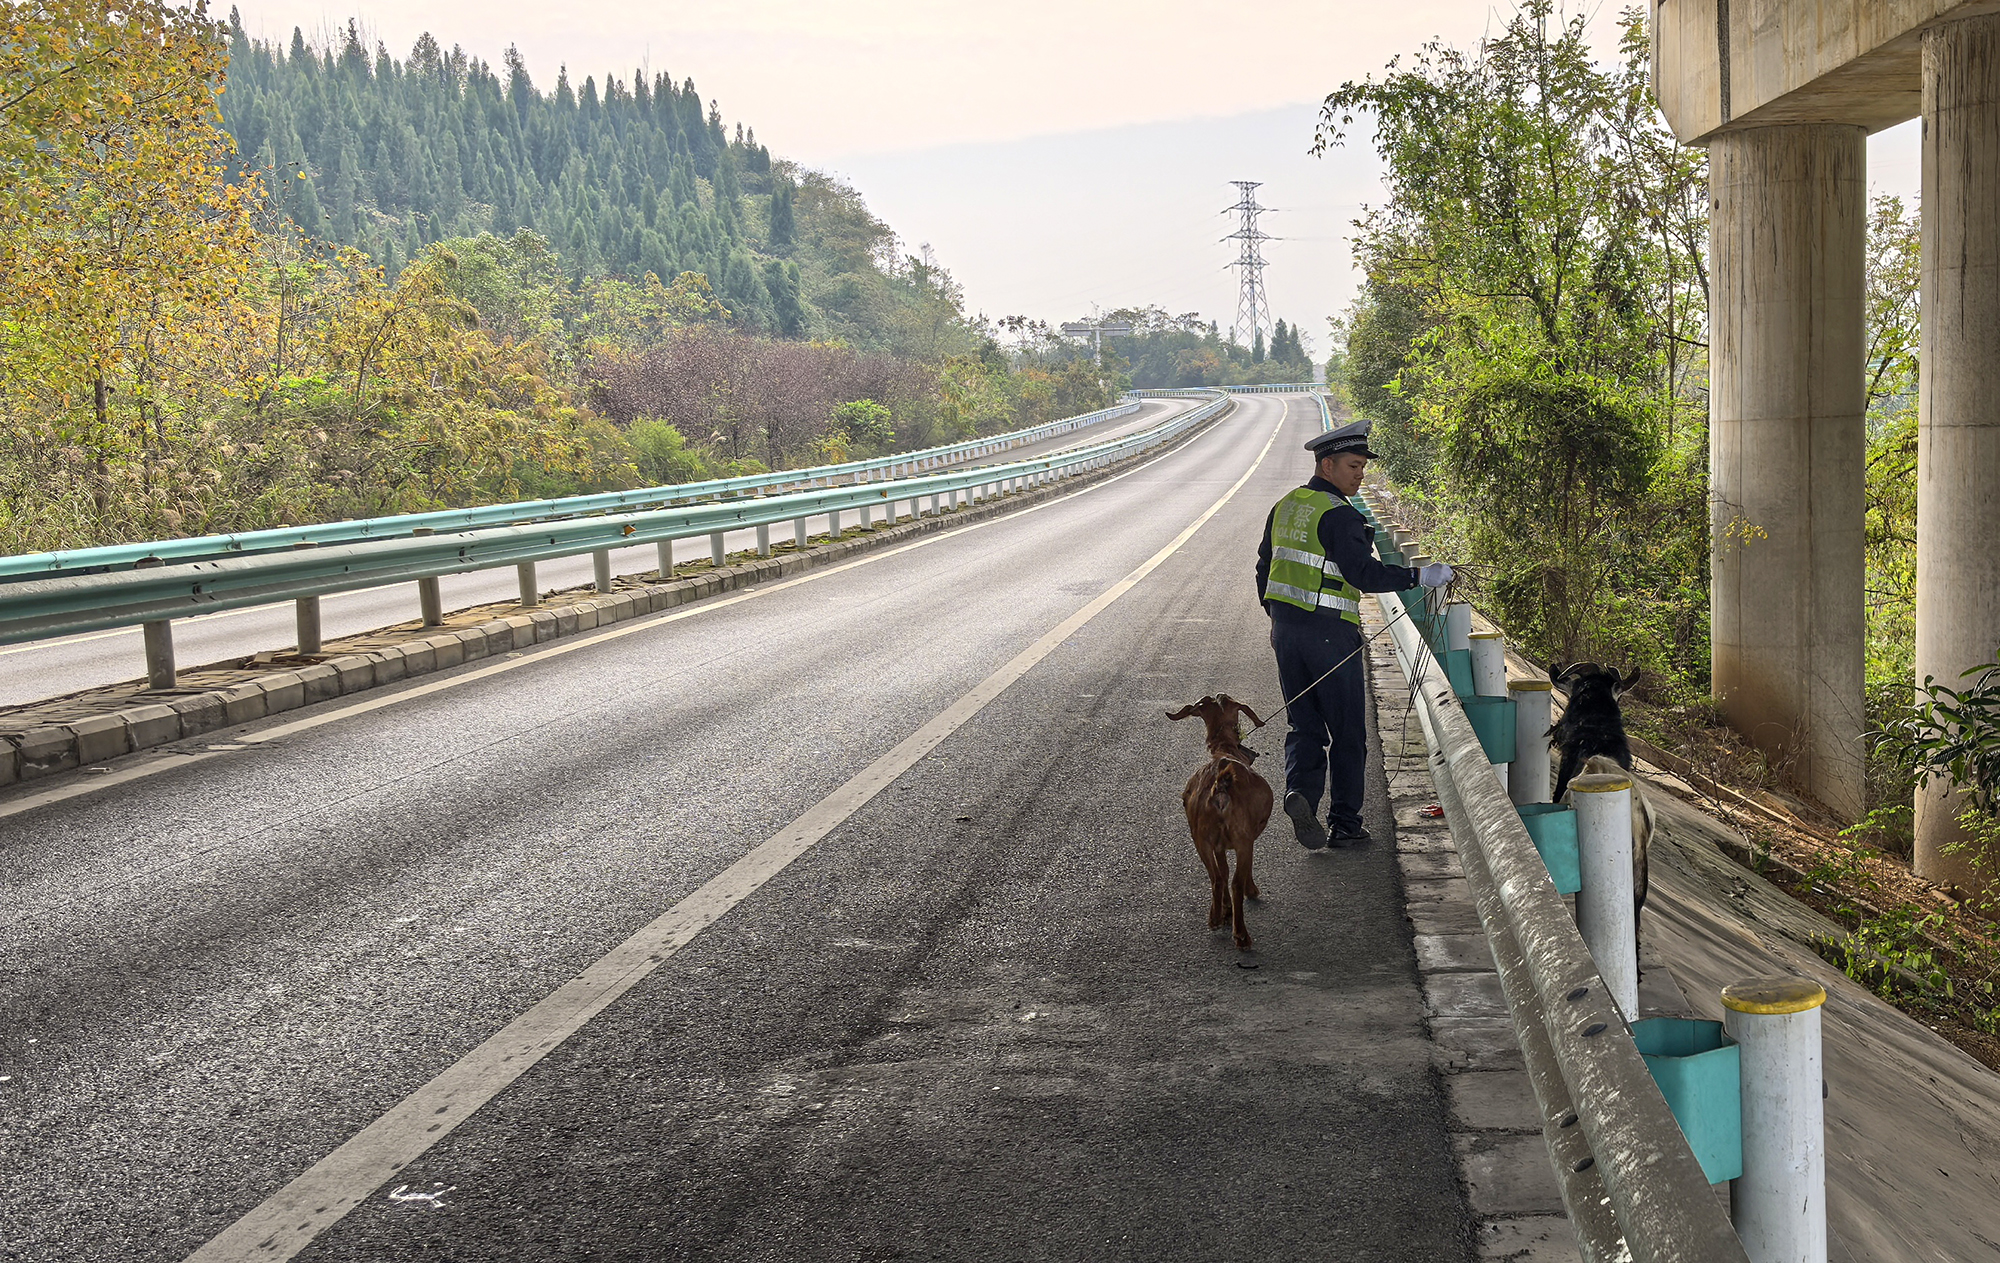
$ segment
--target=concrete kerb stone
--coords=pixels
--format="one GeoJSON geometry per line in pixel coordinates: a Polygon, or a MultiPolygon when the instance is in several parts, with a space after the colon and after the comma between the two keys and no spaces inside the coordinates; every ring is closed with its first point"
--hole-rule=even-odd
{"type": "Polygon", "coordinates": [[[22,780],[78,767],[77,747],[74,733],[65,727],[39,726],[10,736],[17,752],[22,780]]]}
{"type": "Polygon", "coordinates": [[[128,729],[120,717],[114,713],[85,717],[64,725],[74,735],[77,761],[81,764],[94,764],[131,752],[128,729]]]}
{"type": "Polygon", "coordinates": [[[254,682],[247,682],[219,692],[228,723],[233,726],[264,718],[268,713],[267,693],[254,682]]]}
{"type": "Polygon", "coordinates": [[[1139,453],[1109,466],[932,517],[901,519],[895,524],[781,556],[753,559],[683,578],[646,583],[611,595],[580,598],[560,607],[537,609],[413,641],[335,657],[222,688],[114,710],[61,725],[45,725],[0,735],[0,785],[37,778],[387,684],[674,608],[729,591],[846,561],[855,555],[915,537],[1010,513],[1112,477],[1155,453],[1139,453]]]}
{"type": "MultiPolygon", "coordinates": [[[[1580,1256],[1563,1208],[1536,1101],[1485,933],[1463,875],[1452,833],[1442,820],[1421,813],[1438,799],[1421,728],[1402,729],[1409,689],[1384,641],[1376,640],[1370,654],[1377,728],[1381,734],[1396,828],[1396,847],[1433,1047],[1433,1067],[1442,1076],[1454,1154],[1470,1206],[1479,1220],[1480,1258],[1524,1260],[1534,1263],[1576,1263],[1580,1256]]],[[[1377,631],[1382,623],[1372,604],[1364,604],[1365,631],[1377,631]]]]}
{"type": "Polygon", "coordinates": [[[128,709],[118,713],[128,729],[128,740],[133,751],[165,744],[180,739],[182,732],[179,713],[169,706],[154,704],[128,709]]]}

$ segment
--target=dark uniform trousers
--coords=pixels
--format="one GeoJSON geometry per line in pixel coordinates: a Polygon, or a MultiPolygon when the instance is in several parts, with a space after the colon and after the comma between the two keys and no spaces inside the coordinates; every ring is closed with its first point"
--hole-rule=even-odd
{"type": "Polygon", "coordinates": [[[1318,812],[1323,788],[1331,788],[1327,824],[1335,837],[1361,832],[1366,765],[1364,665],[1360,627],[1330,613],[1305,619],[1273,618],[1270,633],[1285,697],[1297,697],[1286,708],[1290,729],[1285,742],[1285,789],[1302,793],[1318,812]]]}

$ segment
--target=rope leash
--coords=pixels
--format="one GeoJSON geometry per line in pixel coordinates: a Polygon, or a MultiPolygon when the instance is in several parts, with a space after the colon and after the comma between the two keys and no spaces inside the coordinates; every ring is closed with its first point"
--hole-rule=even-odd
{"type": "MultiPolygon", "coordinates": [[[[1408,618],[1407,610],[1400,607],[1393,610],[1383,626],[1365,637],[1360,645],[1305,687],[1282,702],[1274,713],[1284,713],[1293,702],[1306,695],[1367,648],[1373,640],[1388,632],[1397,618],[1408,618]]],[[[1419,637],[1421,648],[1418,669],[1420,677],[1422,656],[1428,656],[1428,645],[1419,637]]],[[[1252,728],[1260,728],[1266,724],[1260,721],[1252,728]]]]}

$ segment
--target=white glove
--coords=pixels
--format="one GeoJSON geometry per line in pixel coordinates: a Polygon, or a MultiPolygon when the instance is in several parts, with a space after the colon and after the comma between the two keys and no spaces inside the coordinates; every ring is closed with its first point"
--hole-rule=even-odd
{"type": "Polygon", "coordinates": [[[1441,562],[1435,562],[1424,565],[1419,572],[1420,585],[1427,588],[1438,588],[1448,584],[1454,579],[1454,571],[1449,565],[1441,562]]]}

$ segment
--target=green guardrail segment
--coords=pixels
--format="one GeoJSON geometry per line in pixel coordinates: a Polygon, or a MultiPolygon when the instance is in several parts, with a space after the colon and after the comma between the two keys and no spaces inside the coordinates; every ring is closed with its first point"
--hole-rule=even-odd
{"type": "MultiPolygon", "coordinates": [[[[1462,695],[1460,701],[1490,763],[1513,763],[1515,756],[1515,700],[1508,698],[1462,695]]],[[[1467,670],[1469,675],[1469,651],[1453,651],[1468,653],[1467,670]]],[[[1454,661],[1448,657],[1448,666],[1454,661]]]]}
{"type": "Polygon", "coordinates": [[[1706,1178],[1714,1185],[1742,1176],[1741,1060],[1739,1046],[1727,1038],[1720,1021],[1647,1017],[1631,1024],[1633,1039],[1706,1178]]]}
{"type": "Polygon", "coordinates": [[[142,559],[157,557],[169,561],[256,555],[312,544],[319,546],[410,535],[415,530],[445,531],[522,524],[534,521],[760,493],[768,489],[872,474],[921,461],[955,459],[990,445],[1034,442],[1130,414],[1141,406],[1137,399],[1109,408],[1024,429],[870,460],[622,491],[252,531],[0,557],[0,583],[17,578],[98,572],[130,567],[142,559]]]}
{"type": "Polygon", "coordinates": [[[1550,874],[1558,893],[1571,894],[1581,891],[1579,843],[1574,809],[1565,805],[1544,803],[1523,805],[1517,808],[1528,833],[1550,874]]]}
{"type": "MultiPolygon", "coordinates": [[[[1472,700],[1475,694],[1470,653],[1470,649],[1450,649],[1438,655],[1443,659],[1448,680],[1455,694],[1462,700],[1472,700]]],[[[1443,619],[1433,617],[1430,621],[1440,637],[1444,634],[1442,629],[1443,619]]],[[[1511,749],[1511,736],[1508,743],[1511,749]]]]}
{"type": "Polygon", "coordinates": [[[1220,411],[1227,400],[1218,400],[1140,434],[1030,460],[889,483],[878,482],[763,497],[426,536],[411,536],[91,574],[24,580],[0,588],[0,643],[15,643],[459,573],[703,535],[751,525],[777,523],[827,512],[943,493],[1115,459],[1170,440],[1220,411]]]}

